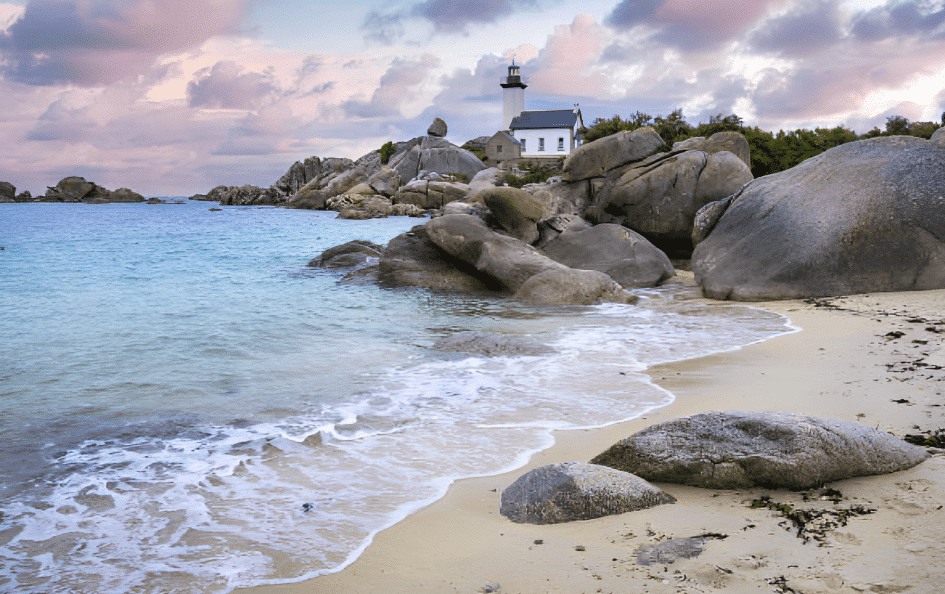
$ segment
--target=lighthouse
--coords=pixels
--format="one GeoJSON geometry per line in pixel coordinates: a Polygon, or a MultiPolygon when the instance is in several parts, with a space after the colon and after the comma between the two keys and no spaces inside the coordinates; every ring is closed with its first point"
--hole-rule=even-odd
{"type": "Polygon", "coordinates": [[[524,91],[527,85],[522,82],[519,67],[515,64],[513,59],[512,63],[508,68],[508,76],[503,79],[500,84],[503,89],[504,109],[504,115],[503,130],[509,130],[513,119],[521,114],[524,110],[524,91]]]}

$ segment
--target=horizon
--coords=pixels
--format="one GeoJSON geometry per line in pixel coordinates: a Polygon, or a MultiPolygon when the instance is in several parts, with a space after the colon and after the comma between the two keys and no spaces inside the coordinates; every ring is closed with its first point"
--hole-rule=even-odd
{"type": "Polygon", "coordinates": [[[113,190],[123,186],[147,196],[191,196],[221,185],[271,185],[295,162],[312,156],[357,158],[383,145],[423,135],[435,116],[448,122],[447,139],[456,144],[495,133],[502,125],[501,79],[513,58],[529,86],[524,98],[526,110],[581,108],[585,122],[642,111],[656,117],[680,108],[690,125],[733,113],[765,131],[844,126],[862,134],[897,114],[913,121],[939,121],[945,106],[945,3],[941,0],[725,0],[708,5],[687,0],[486,0],[473,4],[447,0],[330,0],[313,5],[277,0],[66,0],[0,1],[0,91],[8,107],[0,119],[4,147],[0,152],[0,179],[35,194],[73,174],[113,190]]]}

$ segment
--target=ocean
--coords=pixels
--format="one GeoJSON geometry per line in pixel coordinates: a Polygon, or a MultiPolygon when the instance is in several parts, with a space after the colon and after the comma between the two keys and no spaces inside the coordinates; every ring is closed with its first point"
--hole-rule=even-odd
{"type": "Polygon", "coordinates": [[[324,249],[358,238],[382,244],[423,221],[402,217],[364,221],[334,220],[335,213],[250,207],[224,207],[185,200],[183,204],[0,204],[0,552],[0,590],[5,592],[188,593],[228,592],[234,587],[299,580],[336,570],[356,559],[377,532],[444,495],[452,481],[515,469],[553,442],[552,431],[598,427],[634,418],[672,401],[673,395],[650,382],[647,366],[735,349],[791,331],[784,316],[742,305],[711,306],[688,300],[680,287],[639,290],[640,304],[540,309],[486,296],[455,295],[343,281],[343,272],[306,267],[324,249]],[[466,331],[500,334],[544,345],[542,354],[486,357],[438,350],[437,340],[466,331]]]}

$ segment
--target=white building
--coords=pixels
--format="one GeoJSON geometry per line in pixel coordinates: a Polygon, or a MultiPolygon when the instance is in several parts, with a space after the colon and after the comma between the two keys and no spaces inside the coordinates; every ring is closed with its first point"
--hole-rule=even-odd
{"type": "Polygon", "coordinates": [[[574,109],[524,111],[524,91],[527,85],[522,82],[519,68],[514,62],[508,68],[508,75],[499,83],[503,89],[505,129],[522,145],[521,157],[526,158],[567,156],[581,144],[581,137],[578,131],[584,126],[579,106],[575,104],[574,109]]]}

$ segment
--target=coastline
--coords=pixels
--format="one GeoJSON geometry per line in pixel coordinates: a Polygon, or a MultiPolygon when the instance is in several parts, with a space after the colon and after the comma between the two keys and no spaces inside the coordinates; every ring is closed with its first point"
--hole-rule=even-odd
{"type": "Polygon", "coordinates": [[[945,346],[945,290],[901,293],[883,293],[807,301],[795,300],[746,304],[786,315],[800,330],[732,351],[648,368],[654,383],[675,394],[674,402],[634,420],[599,429],[555,432],[555,445],[535,455],[525,467],[499,475],[454,482],[446,496],[379,534],[363,554],[344,570],[298,583],[236,590],[243,593],[360,592],[699,592],[719,590],[773,592],[874,592],[933,591],[945,574],[945,545],[939,539],[945,520],[940,494],[945,492],[945,456],[938,454],[913,469],[888,475],[850,479],[828,485],[842,493],[842,501],[804,500],[802,494],[771,490],[715,491],[665,484],[658,485],[678,499],[677,504],[587,521],[545,526],[514,524],[498,514],[500,492],[526,471],[549,463],[589,459],[621,439],[653,423],[711,410],[776,410],[862,423],[900,436],[945,427],[945,346]],[[772,509],[750,509],[751,501],[765,495],[801,509],[876,509],[823,532],[823,541],[799,539],[795,525],[772,509]],[[636,565],[635,550],[669,539],[711,534],[727,535],[707,542],[701,556],[650,566],[636,565]]]}

